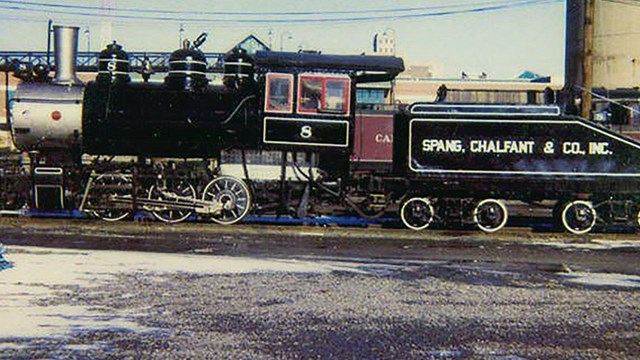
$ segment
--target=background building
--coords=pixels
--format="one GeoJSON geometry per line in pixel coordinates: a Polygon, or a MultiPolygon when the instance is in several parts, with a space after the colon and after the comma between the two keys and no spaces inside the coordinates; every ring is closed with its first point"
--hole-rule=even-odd
{"type": "Polygon", "coordinates": [[[583,115],[600,121],[623,127],[638,127],[640,123],[640,112],[638,112],[640,97],[640,39],[640,2],[632,0],[567,0],[567,38],[565,62],[565,75],[566,79],[565,94],[567,103],[573,102],[583,115]]]}
{"type": "Polygon", "coordinates": [[[376,33],[373,39],[373,55],[380,55],[395,56],[396,52],[396,40],[395,31],[391,29],[386,29],[385,31],[376,33]]]}
{"type": "MultiPolygon", "coordinates": [[[[592,60],[593,78],[593,87],[612,89],[637,87],[640,83],[640,20],[640,2],[631,0],[591,0],[594,4],[592,60]]],[[[567,9],[567,35],[566,58],[566,71],[567,85],[579,85],[584,83],[585,39],[585,28],[587,4],[587,0],[568,0],[567,9]]]]}

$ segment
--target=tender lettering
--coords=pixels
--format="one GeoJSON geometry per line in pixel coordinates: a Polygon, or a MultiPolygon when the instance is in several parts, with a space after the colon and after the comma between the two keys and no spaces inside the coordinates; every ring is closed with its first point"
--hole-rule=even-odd
{"type": "Polygon", "coordinates": [[[422,152],[453,152],[455,153],[464,152],[463,144],[461,140],[453,139],[424,139],[422,142],[422,152]]]}
{"type": "Polygon", "coordinates": [[[392,143],[393,141],[392,135],[390,134],[377,133],[375,136],[375,142],[378,143],[392,143]]]}
{"type": "Polygon", "coordinates": [[[610,143],[606,142],[590,142],[588,146],[588,153],[591,155],[612,155],[613,153],[612,151],[608,149],[610,143]]]}
{"type": "MultiPolygon", "coordinates": [[[[422,152],[449,153],[465,153],[468,149],[471,153],[484,154],[536,154],[535,149],[540,153],[551,155],[555,154],[555,145],[553,141],[547,141],[536,146],[536,142],[532,140],[507,140],[503,139],[497,140],[475,139],[466,141],[459,139],[424,139],[422,142],[422,152]]],[[[561,142],[559,147],[564,155],[586,155],[605,156],[613,154],[609,142],[595,142],[583,143],[572,141],[561,142]]],[[[383,143],[389,140],[385,135],[379,134],[376,137],[376,142],[383,143]]]]}
{"type": "Polygon", "coordinates": [[[509,140],[470,140],[470,151],[474,153],[486,153],[509,154],[533,154],[535,141],[509,140]]]}
{"type": "Polygon", "coordinates": [[[564,142],[562,146],[563,155],[564,154],[575,155],[584,155],[586,154],[585,150],[582,149],[582,145],[578,142],[564,142]]]}

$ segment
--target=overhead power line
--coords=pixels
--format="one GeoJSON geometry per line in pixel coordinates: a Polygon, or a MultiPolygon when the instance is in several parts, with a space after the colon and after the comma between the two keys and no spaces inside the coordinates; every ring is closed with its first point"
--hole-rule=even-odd
{"type": "Polygon", "coordinates": [[[107,12],[126,12],[146,14],[201,15],[226,15],[249,16],[291,16],[346,15],[376,13],[383,13],[385,14],[394,13],[463,8],[504,5],[513,3],[513,0],[497,0],[481,2],[473,1],[443,5],[395,8],[369,9],[339,10],[295,11],[260,12],[252,11],[192,11],[168,10],[148,8],[140,8],[97,6],[61,4],[57,3],[13,0],[0,0],[0,3],[11,4],[41,8],[88,10],[107,12]]]}
{"type": "Polygon", "coordinates": [[[106,16],[114,19],[137,20],[168,21],[186,23],[196,23],[211,22],[233,24],[293,24],[354,22],[413,19],[495,11],[537,5],[562,2],[564,0],[542,0],[496,1],[471,4],[457,4],[446,6],[439,6],[412,8],[378,9],[335,12],[327,11],[277,13],[271,12],[215,12],[152,10],[135,9],[131,8],[121,9],[116,8],[110,9],[108,15],[100,11],[88,11],[92,10],[106,10],[99,7],[16,1],[12,0],[0,0],[0,8],[23,12],[55,14],[88,18],[102,18],[106,16]],[[255,20],[245,16],[256,16],[255,20]],[[146,15],[154,12],[159,15],[146,15]],[[361,14],[377,14],[375,15],[359,15],[361,14]],[[229,16],[238,16],[233,19],[229,16]],[[41,6],[50,7],[45,9],[41,6]]]}

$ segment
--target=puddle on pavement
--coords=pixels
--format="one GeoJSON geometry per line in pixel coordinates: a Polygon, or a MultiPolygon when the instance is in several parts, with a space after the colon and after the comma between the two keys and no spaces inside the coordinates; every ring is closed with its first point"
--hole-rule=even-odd
{"type": "Polygon", "coordinates": [[[574,284],[596,287],[609,287],[633,289],[640,289],[640,276],[612,273],[597,273],[575,272],[573,273],[564,275],[565,281],[574,284]]]}
{"type": "Polygon", "coordinates": [[[569,241],[551,242],[546,242],[534,243],[534,245],[542,247],[549,247],[569,251],[597,251],[620,250],[626,250],[637,251],[640,247],[640,240],[634,239],[618,239],[612,240],[595,238],[589,240],[586,242],[573,242],[569,241]]]}
{"type": "Polygon", "coordinates": [[[640,276],[618,273],[593,272],[575,267],[570,267],[564,264],[548,263],[476,263],[472,264],[448,264],[432,270],[430,275],[451,281],[459,281],[479,285],[505,286],[522,285],[522,281],[534,284],[547,283],[550,278],[555,278],[566,284],[598,288],[613,288],[634,290],[640,288],[640,276]]]}

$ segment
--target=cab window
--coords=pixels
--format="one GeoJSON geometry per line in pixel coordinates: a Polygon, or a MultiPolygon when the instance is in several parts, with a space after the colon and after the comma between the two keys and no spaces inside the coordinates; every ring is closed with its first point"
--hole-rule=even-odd
{"type": "Polygon", "coordinates": [[[287,113],[291,113],[293,109],[293,74],[283,74],[269,73],[266,77],[265,106],[265,112],[287,113]]]}
{"type": "Polygon", "coordinates": [[[340,114],[338,115],[348,114],[349,110],[350,90],[350,80],[345,77],[336,77],[317,75],[299,75],[298,113],[317,113],[340,114]]]}

